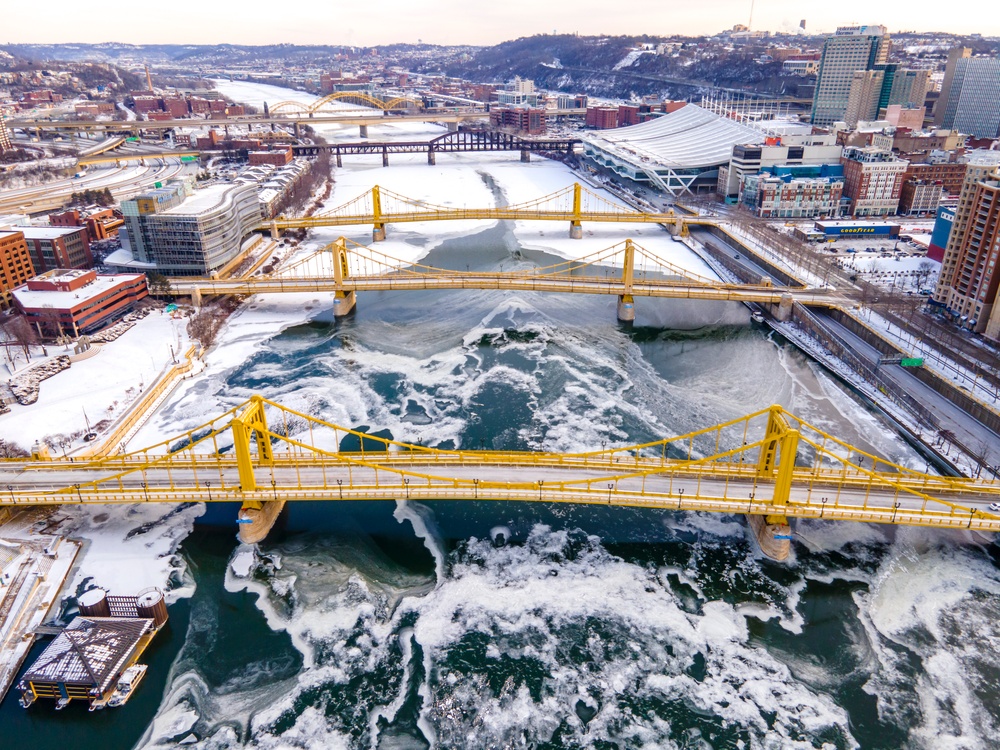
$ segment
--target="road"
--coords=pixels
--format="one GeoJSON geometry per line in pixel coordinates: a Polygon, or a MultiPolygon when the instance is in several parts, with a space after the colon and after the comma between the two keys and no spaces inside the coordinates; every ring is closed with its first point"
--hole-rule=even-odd
{"type": "Polygon", "coordinates": [[[558,456],[543,454],[492,454],[406,452],[302,456],[276,455],[274,465],[255,468],[256,490],[243,493],[239,488],[239,475],[233,458],[183,455],[170,464],[140,467],[134,462],[126,473],[62,461],[0,464],[0,487],[7,487],[3,504],[109,503],[270,500],[491,500],[595,504],[738,513],[767,513],[801,517],[969,528],[1000,532],[1000,514],[988,513],[988,503],[1000,500],[1000,483],[976,482],[954,484],[943,478],[893,475],[874,476],[854,467],[830,469],[814,474],[810,469],[797,469],[787,505],[772,506],[775,479],[758,478],[750,465],[717,463],[701,466],[655,458],[558,456]]]}
{"type": "MultiPolygon", "coordinates": [[[[962,444],[973,450],[981,445],[990,447],[1000,445],[1000,437],[991,430],[920,380],[907,369],[897,365],[882,365],[879,369],[880,374],[913,397],[936,417],[943,429],[950,430],[962,444]]],[[[814,310],[816,314],[820,315],[825,325],[829,326],[852,350],[858,357],[874,367],[881,357],[881,353],[821,310],[814,310]]]]}
{"type": "Polygon", "coordinates": [[[40,185],[0,191],[0,212],[22,212],[32,214],[54,209],[64,205],[72,193],[89,189],[96,190],[110,189],[116,198],[120,200],[152,187],[155,182],[168,180],[182,174],[188,167],[175,159],[174,163],[163,163],[155,166],[149,165],[142,166],[130,165],[88,170],[86,175],[80,178],[69,178],[57,180],[40,185]]]}

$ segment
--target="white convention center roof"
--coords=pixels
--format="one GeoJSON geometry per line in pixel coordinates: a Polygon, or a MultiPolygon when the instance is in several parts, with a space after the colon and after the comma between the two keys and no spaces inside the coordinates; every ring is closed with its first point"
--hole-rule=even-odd
{"type": "Polygon", "coordinates": [[[644,169],[690,170],[722,165],[729,162],[734,144],[762,144],[766,138],[762,131],[731,119],[721,117],[701,107],[690,103],[676,111],[633,126],[584,134],[583,140],[595,147],[644,169]]]}

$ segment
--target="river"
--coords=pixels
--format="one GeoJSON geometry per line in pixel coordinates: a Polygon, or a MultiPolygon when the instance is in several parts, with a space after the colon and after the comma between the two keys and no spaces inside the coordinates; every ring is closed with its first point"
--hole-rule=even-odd
{"type": "MultiPolygon", "coordinates": [[[[92,715],[74,704],[57,715],[41,704],[24,713],[7,697],[0,714],[20,746],[96,748],[106,746],[153,748],[427,748],[995,748],[1000,677],[997,548],[956,532],[809,521],[795,524],[792,557],[782,565],[762,558],[741,518],[704,514],[486,503],[328,503],[294,505],[278,530],[256,550],[238,547],[226,508],[210,514],[228,526],[198,528],[178,549],[190,594],[171,607],[171,627],[151,653],[150,677],[127,708],[92,715]]],[[[334,322],[328,301],[303,302],[285,325],[260,328],[268,303],[254,303],[223,332],[218,363],[164,406],[156,428],[170,435],[256,391],[334,422],[428,445],[571,451],[639,442],[704,427],[776,402],[849,442],[902,463],[921,464],[895,432],[796,349],[751,324],[741,305],[639,300],[637,325],[626,329],[614,321],[614,301],[596,297],[467,291],[361,294],[356,315],[334,322]]],[[[513,226],[501,224],[446,239],[404,235],[431,266],[480,269],[546,264],[559,258],[513,226]]],[[[487,191],[504,189],[484,178],[487,191]]]]}

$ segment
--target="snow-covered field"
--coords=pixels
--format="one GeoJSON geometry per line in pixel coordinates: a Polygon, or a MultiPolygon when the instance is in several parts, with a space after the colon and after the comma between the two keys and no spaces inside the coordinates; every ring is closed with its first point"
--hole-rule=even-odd
{"type": "MultiPolygon", "coordinates": [[[[88,419],[92,426],[103,420],[114,419],[124,412],[172,361],[171,348],[179,361],[189,345],[186,329],[187,319],[176,319],[160,312],[154,312],[141,320],[115,341],[99,345],[99,351],[93,356],[75,363],[69,368],[41,382],[38,402],[25,406],[11,404],[11,412],[0,416],[0,435],[26,449],[39,440],[46,440],[56,452],[62,452],[61,437],[85,432],[88,419]]],[[[49,357],[72,353],[72,349],[66,350],[60,346],[48,346],[49,357]]],[[[70,452],[84,444],[78,439],[66,448],[70,452]]],[[[43,360],[39,358],[31,360],[33,365],[43,360]]]]}

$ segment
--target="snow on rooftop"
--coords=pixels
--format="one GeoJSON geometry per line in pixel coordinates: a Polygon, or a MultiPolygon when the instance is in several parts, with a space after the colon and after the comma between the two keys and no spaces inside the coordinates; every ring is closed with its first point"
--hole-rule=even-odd
{"type": "MultiPolygon", "coordinates": [[[[27,285],[14,289],[12,293],[22,307],[27,308],[38,308],[51,307],[57,309],[65,309],[78,306],[109,291],[123,282],[138,278],[142,274],[118,274],[116,275],[98,275],[94,281],[76,289],[68,291],[46,290],[29,290],[27,285]]],[[[69,278],[69,276],[64,275],[57,277],[49,277],[49,281],[69,278]]]]}
{"type": "Polygon", "coordinates": [[[23,226],[17,226],[14,231],[23,232],[26,239],[49,240],[80,232],[83,228],[81,227],[45,227],[23,226]]]}
{"type": "Polygon", "coordinates": [[[234,189],[232,184],[219,184],[204,187],[196,191],[181,204],[161,212],[163,214],[186,215],[205,213],[222,206],[227,202],[229,193],[234,189]]]}
{"type": "Polygon", "coordinates": [[[728,163],[734,144],[762,144],[766,137],[760,130],[727,118],[721,117],[695,104],[688,104],[678,110],[637,125],[609,130],[604,130],[582,135],[582,139],[596,147],[643,168],[651,166],[678,169],[700,168],[728,163]]]}

